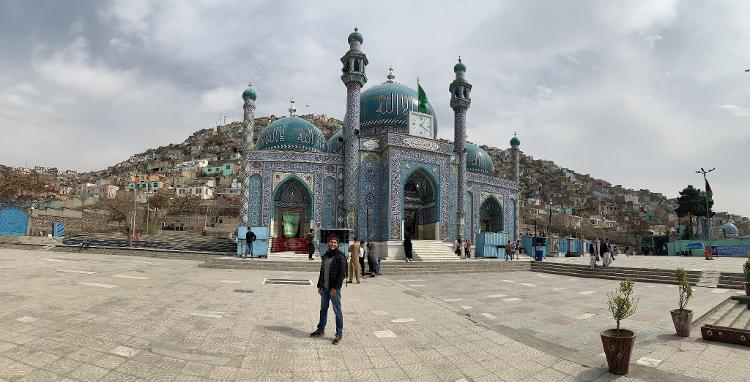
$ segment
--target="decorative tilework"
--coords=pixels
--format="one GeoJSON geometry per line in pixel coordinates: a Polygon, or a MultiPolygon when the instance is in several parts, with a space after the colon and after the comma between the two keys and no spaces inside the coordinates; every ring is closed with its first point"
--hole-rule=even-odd
{"type": "Polygon", "coordinates": [[[323,218],[322,225],[323,228],[337,228],[336,215],[336,199],[337,183],[335,177],[329,176],[325,178],[324,183],[323,209],[322,214],[323,218]]]}
{"type": "Polygon", "coordinates": [[[241,180],[242,188],[240,195],[240,225],[245,226],[249,225],[250,197],[250,188],[248,187],[252,169],[252,163],[247,156],[254,148],[254,111],[255,107],[253,99],[247,99],[243,107],[244,113],[243,120],[244,124],[242,149],[245,156],[243,164],[241,180]]]}
{"type": "Polygon", "coordinates": [[[449,236],[449,207],[450,203],[448,166],[450,155],[402,149],[394,147],[389,149],[389,180],[390,184],[389,199],[389,239],[394,240],[401,240],[401,223],[403,219],[403,188],[406,180],[411,173],[421,168],[426,173],[431,175],[437,185],[440,208],[440,240],[447,240],[449,236]]]}
{"type": "Polygon", "coordinates": [[[474,239],[474,232],[476,232],[475,227],[474,229],[476,219],[474,219],[473,206],[473,196],[470,191],[466,191],[464,199],[465,201],[465,225],[463,238],[474,239]]]}
{"type": "MultiPolygon", "coordinates": [[[[360,116],[360,95],[362,84],[356,81],[350,81],[345,83],[347,90],[347,107],[345,116],[343,129],[344,145],[344,183],[350,185],[356,185],[359,179],[359,138],[355,136],[355,129],[359,128],[360,116]]],[[[357,187],[344,187],[344,193],[345,223],[345,227],[357,231],[357,218],[358,198],[357,187]]]]}
{"type": "Polygon", "coordinates": [[[358,237],[381,241],[386,240],[382,226],[387,216],[384,212],[383,206],[384,194],[384,189],[383,185],[387,184],[381,160],[377,154],[371,153],[362,155],[360,170],[359,195],[359,201],[360,205],[359,214],[359,228],[358,237]]]}
{"type": "Polygon", "coordinates": [[[249,192],[249,212],[248,221],[249,225],[255,227],[261,225],[261,212],[262,208],[261,204],[262,198],[262,188],[261,190],[262,179],[260,175],[256,174],[249,177],[249,187],[245,187],[249,192]]]}

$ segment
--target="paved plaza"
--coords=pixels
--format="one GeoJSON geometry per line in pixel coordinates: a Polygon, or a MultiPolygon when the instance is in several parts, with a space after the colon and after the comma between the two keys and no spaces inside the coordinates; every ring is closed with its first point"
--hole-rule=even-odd
{"type": "MultiPolygon", "coordinates": [[[[616,267],[650,268],[665,269],[674,269],[681,267],[688,271],[713,271],[737,273],[741,273],[743,264],[745,261],[745,257],[730,257],[728,256],[718,257],[713,260],[706,260],[702,257],[660,256],[626,256],[623,254],[618,254],[611,266],[616,267]]],[[[567,264],[589,265],[589,256],[581,257],[549,257],[544,260],[558,263],[567,264]]],[[[601,260],[598,265],[601,266],[601,260]]]]}
{"type": "MultiPolygon", "coordinates": [[[[379,277],[346,287],[341,291],[345,318],[344,340],[338,347],[330,344],[335,327],[330,313],[325,338],[309,338],[318,318],[319,298],[313,286],[263,284],[266,279],[278,278],[316,281],[317,273],[210,269],[198,268],[198,261],[7,248],[0,251],[0,381],[78,380],[83,381],[174,381],[225,380],[252,381],[585,381],[639,380],[650,381],[748,381],[750,374],[737,366],[750,363],[750,350],[737,346],[702,342],[696,328],[691,338],[677,339],[668,316],[676,301],[676,289],[661,285],[637,284],[636,293],[641,299],[639,314],[624,323],[639,334],[629,377],[619,377],[607,373],[597,332],[612,325],[605,308],[606,293],[615,287],[615,281],[576,278],[529,272],[379,277]],[[735,364],[731,367],[720,366],[722,361],[735,364]]],[[[698,316],[737,291],[697,289],[691,306],[698,316]]]]}

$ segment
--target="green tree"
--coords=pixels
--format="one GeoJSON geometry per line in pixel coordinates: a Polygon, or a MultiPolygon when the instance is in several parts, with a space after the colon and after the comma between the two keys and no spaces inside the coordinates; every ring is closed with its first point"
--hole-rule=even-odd
{"type": "MultiPolygon", "coordinates": [[[[695,188],[690,184],[686,188],[679,192],[680,195],[677,199],[678,206],[675,211],[679,217],[687,217],[688,219],[685,231],[683,235],[683,239],[693,239],[693,217],[707,216],[706,207],[706,197],[705,192],[695,188]]],[[[712,200],[708,202],[709,211],[710,211],[714,203],[712,200]]],[[[712,211],[710,215],[714,215],[712,211]]]]}

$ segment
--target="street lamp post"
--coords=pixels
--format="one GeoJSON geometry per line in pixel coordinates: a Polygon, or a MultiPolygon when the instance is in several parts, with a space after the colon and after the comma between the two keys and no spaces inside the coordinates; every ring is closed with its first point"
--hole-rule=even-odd
{"type": "MultiPolygon", "coordinates": [[[[706,215],[706,223],[708,226],[708,233],[709,247],[712,246],[712,226],[711,222],[708,195],[708,189],[705,190],[706,195],[705,199],[706,215]]],[[[702,169],[694,171],[698,174],[702,174],[704,179],[704,184],[708,186],[706,175],[711,172],[715,170],[715,167],[708,170],[702,169]]]]}

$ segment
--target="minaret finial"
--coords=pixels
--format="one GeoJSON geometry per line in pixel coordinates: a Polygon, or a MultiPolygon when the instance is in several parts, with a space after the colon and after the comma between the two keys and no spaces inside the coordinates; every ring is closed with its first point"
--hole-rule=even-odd
{"type": "Polygon", "coordinates": [[[461,63],[462,61],[460,54],[458,57],[458,62],[461,63]]]}
{"type": "Polygon", "coordinates": [[[387,76],[387,82],[393,83],[395,78],[394,71],[392,67],[389,67],[389,72],[387,76]]]}
{"type": "Polygon", "coordinates": [[[293,97],[290,100],[290,106],[288,110],[289,111],[289,115],[290,117],[295,116],[296,110],[295,105],[295,101],[293,97]]]}
{"type": "Polygon", "coordinates": [[[357,32],[358,31],[358,27],[356,26],[355,25],[354,31],[357,32]]]}

